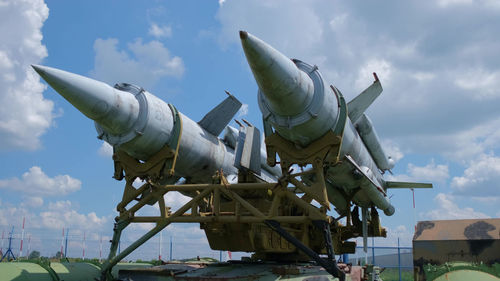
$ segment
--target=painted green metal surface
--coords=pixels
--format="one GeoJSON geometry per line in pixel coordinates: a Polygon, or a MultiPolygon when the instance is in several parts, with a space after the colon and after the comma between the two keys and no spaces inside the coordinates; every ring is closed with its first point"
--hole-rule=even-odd
{"type": "MultiPolygon", "coordinates": [[[[99,266],[89,263],[77,262],[73,263],[63,262],[51,262],[49,266],[49,270],[46,269],[44,264],[39,264],[32,262],[5,262],[0,264],[0,281],[30,281],[34,280],[41,281],[92,281],[99,280],[101,273],[99,266]],[[52,270],[52,275],[49,271],[52,270]]],[[[142,269],[153,266],[151,264],[145,263],[119,263],[112,269],[112,275],[116,278],[118,275],[118,271],[122,269],[142,269]]]]}
{"type": "Polygon", "coordinates": [[[60,280],[69,281],[93,281],[100,276],[100,268],[94,264],[86,263],[69,263],[51,262],[50,266],[58,276],[60,280]]]}
{"type": "Polygon", "coordinates": [[[131,269],[143,269],[152,267],[152,265],[148,263],[130,263],[122,262],[115,265],[114,265],[111,271],[112,276],[116,278],[118,278],[118,274],[119,270],[126,269],[130,270],[131,269]]]}
{"type": "Polygon", "coordinates": [[[448,272],[433,280],[438,281],[446,281],[450,280],[457,281],[468,281],[472,280],[483,281],[496,281],[500,280],[500,278],[494,276],[487,273],[471,270],[457,270],[459,271],[448,272]]]}
{"type": "Polygon", "coordinates": [[[453,262],[438,266],[427,264],[424,268],[427,280],[438,281],[452,280],[456,281],[467,280],[490,281],[500,281],[500,264],[496,263],[490,266],[482,263],[477,264],[464,262],[453,262]]]}
{"type": "Polygon", "coordinates": [[[4,263],[0,263],[0,281],[8,281],[12,280],[21,281],[37,280],[44,281],[53,281],[52,277],[49,275],[48,271],[41,266],[35,263],[25,262],[6,262],[4,263]]]}

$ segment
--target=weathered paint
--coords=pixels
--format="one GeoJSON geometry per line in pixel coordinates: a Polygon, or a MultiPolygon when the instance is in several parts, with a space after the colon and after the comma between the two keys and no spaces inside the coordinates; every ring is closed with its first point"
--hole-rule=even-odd
{"type": "MultiPolygon", "coordinates": [[[[265,280],[269,281],[276,280],[305,281],[338,281],[338,278],[333,277],[320,267],[310,264],[290,264],[268,263],[257,263],[232,261],[228,263],[216,263],[212,264],[200,263],[182,263],[168,264],[140,270],[121,270],[118,277],[123,280],[128,280],[127,277],[135,281],[158,280],[191,280],[195,281],[240,280],[265,280]]],[[[346,281],[350,281],[373,280],[371,279],[361,279],[378,270],[377,266],[370,271],[364,267],[341,264],[341,268],[346,272],[346,281]]]]}
{"type": "Polygon", "coordinates": [[[418,223],[413,240],[413,255],[416,274],[420,280],[424,280],[426,271],[424,270],[426,265],[438,266],[453,262],[481,263],[489,267],[500,264],[500,219],[468,219],[464,220],[447,220],[423,221],[418,223]]]}

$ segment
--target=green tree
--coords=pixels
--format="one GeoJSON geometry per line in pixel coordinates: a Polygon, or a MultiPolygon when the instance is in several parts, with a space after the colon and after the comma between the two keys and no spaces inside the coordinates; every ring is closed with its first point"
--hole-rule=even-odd
{"type": "Polygon", "coordinates": [[[36,251],[33,251],[30,253],[28,258],[31,259],[38,259],[40,256],[40,252],[35,250],[36,251]]]}

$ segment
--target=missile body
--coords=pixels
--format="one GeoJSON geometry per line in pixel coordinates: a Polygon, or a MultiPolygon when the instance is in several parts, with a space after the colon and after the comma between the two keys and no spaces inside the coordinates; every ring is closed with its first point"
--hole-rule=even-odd
{"type": "MultiPolygon", "coordinates": [[[[115,150],[122,150],[131,156],[139,160],[146,161],[166,145],[173,136],[175,115],[174,108],[152,94],[137,86],[122,83],[112,87],[102,82],[82,76],[46,66],[33,65],[34,69],[39,73],[41,77],[69,102],[90,119],[94,120],[98,137],[113,146],[115,150]]],[[[235,175],[239,172],[235,164],[235,129],[231,127],[226,128],[226,139],[220,139],[199,124],[179,112],[182,125],[175,175],[178,178],[182,177],[192,183],[203,183],[210,182],[215,172],[222,169],[226,175],[235,175]]],[[[269,167],[265,164],[265,154],[261,160],[263,167],[261,177],[266,180],[274,180],[279,173],[278,169],[269,167]]]]}
{"type": "MultiPolygon", "coordinates": [[[[299,149],[306,146],[324,135],[335,127],[339,121],[339,102],[334,91],[338,91],[335,87],[330,88],[324,81],[317,67],[295,59],[291,60],[258,38],[244,31],[240,31],[240,36],[243,48],[249,64],[259,88],[258,97],[259,106],[265,120],[271,124],[275,131],[282,137],[295,144],[299,149]]],[[[349,194],[355,193],[353,201],[364,208],[374,205],[385,212],[386,216],[394,214],[394,208],[385,194],[385,184],[380,171],[389,169],[385,167],[378,167],[365,143],[379,145],[376,135],[372,127],[364,131],[372,138],[364,140],[348,117],[344,129],[340,154],[341,158],[350,159],[327,169],[326,174],[329,201],[333,203],[340,212],[345,212],[348,205],[344,197],[339,191],[343,190],[349,194]],[[359,187],[362,192],[355,192],[359,187]]],[[[378,156],[387,158],[379,146],[378,156]]]]}

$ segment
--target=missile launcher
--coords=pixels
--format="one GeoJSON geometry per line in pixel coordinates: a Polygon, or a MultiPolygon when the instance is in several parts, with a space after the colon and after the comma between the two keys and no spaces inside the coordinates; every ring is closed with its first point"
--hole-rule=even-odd
{"type": "Polygon", "coordinates": [[[386,236],[385,229],[381,226],[377,208],[389,216],[396,212],[387,195],[388,188],[429,188],[431,184],[384,181],[383,174],[394,166],[394,161],[385,154],[374,128],[365,111],[383,90],[376,74],[374,83],[347,104],[339,89],[325,82],[317,66],[295,59],[290,59],[263,41],[242,30],[240,36],[244,52],[259,88],[258,100],[264,123],[265,147],[261,147],[260,130],[244,120],[238,129],[228,125],[242,104],[228,92],[228,97],[197,122],[180,113],[172,104],[166,103],[144,89],[127,83],[120,83],[112,87],[99,81],[50,67],[36,65],[32,66],[54,89],[86,116],[94,121],[99,138],[113,145],[114,179],[126,181],[122,199],[117,205],[118,212],[109,256],[102,268],[101,280],[110,280],[112,267],[145,242],[171,223],[198,223],[205,232],[212,250],[253,252],[252,261],[305,262],[314,261],[340,280],[344,280],[346,271],[337,265],[334,254],[353,253],[356,244],[348,239],[363,236],[365,243],[368,236],[386,236]],[[116,253],[122,232],[130,223],[154,223],[154,227],[124,250],[116,253]],[[190,201],[174,211],[167,205],[164,196],[172,192],[179,192],[190,197],[190,201]],[[158,216],[140,216],[137,212],[147,204],[156,204],[160,207],[158,216]],[[339,214],[336,218],[328,212],[332,205],[339,214]],[[139,188],[132,185],[137,178],[144,182],[139,188]]]}

